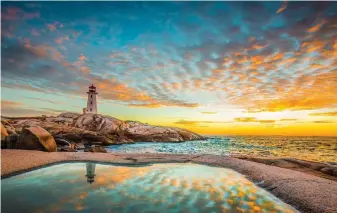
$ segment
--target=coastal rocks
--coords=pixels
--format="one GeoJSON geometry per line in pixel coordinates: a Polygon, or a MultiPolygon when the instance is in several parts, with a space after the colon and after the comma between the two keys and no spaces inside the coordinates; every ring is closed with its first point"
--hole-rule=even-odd
{"type": "Polygon", "coordinates": [[[8,135],[6,128],[4,127],[2,123],[1,124],[1,148],[5,148],[6,146],[6,138],[8,135]]]}
{"type": "Polygon", "coordinates": [[[7,131],[3,124],[1,122],[1,141],[6,139],[6,138],[8,135],[7,131]]]}
{"type": "Polygon", "coordinates": [[[70,146],[72,146],[70,142],[65,139],[56,137],[54,139],[57,145],[66,146],[72,147],[70,146]]]}
{"type": "Polygon", "coordinates": [[[82,114],[77,113],[67,112],[63,113],[62,113],[56,117],[60,117],[69,118],[73,119],[78,117],[82,114]]]}
{"type": "Polygon", "coordinates": [[[260,158],[245,156],[234,156],[237,158],[256,162],[260,163],[279,167],[283,168],[287,168],[295,170],[311,172],[313,174],[320,176],[324,176],[325,178],[329,178],[329,176],[334,176],[330,178],[332,178],[337,177],[337,166],[330,165],[325,163],[315,162],[302,160],[289,158],[277,158],[273,159],[267,158],[260,158]]]}
{"type": "Polygon", "coordinates": [[[114,144],[114,141],[107,137],[99,134],[95,132],[86,130],[80,128],[57,125],[52,125],[54,126],[50,126],[46,127],[46,130],[55,137],[62,138],[67,139],[65,140],[73,141],[77,143],[89,141],[98,141],[103,143],[103,145],[109,145],[114,144]]]}
{"type": "Polygon", "coordinates": [[[88,152],[99,153],[107,153],[107,151],[104,147],[98,146],[94,146],[96,147],[89,147],[84,149],[84,152],[88,152]]]}
{"type": "Polygon", "coordinates": [[[22,129],[34,126],[39,126],[45,129],[54,137],[60,137],[72,142],[77,143],[101,142],[105,146],[116,144],[121,144],[139,142],[181,142],[191,140],[203,140],[205,138],[197,134],[184,129],[173,127],[154,126],[134,121],[123,121],[113,117],[96,114],[63,113],[55,117],[53,116],[49,117],[45,116],[37,117],[6,118],[7,123],[5,127],[7,130],[7,126],[14,130],[15,132],[20,133],[22,129]]]}
{"type": "Polygon", "coordinates": [[[153,126],[151,125],[145,124],[138,122],[130,121],[132,122],[128,122],[125,126],[124,134],[126,137],[131,139],[136,142],[148,141],[155,142],[181,142],[189,140],[201,140],[204,138],[203,137],[190,131],[178,128],[172,127],[153,126]]]}
{"type": "Polygon", "coordinates": [[[88,130],[98,132],[102,134],[108,134],[120,130],[120,127],[124,125],[124,122],[115,118],[109,116],[105,116],[97,114],[83,114],[76,119],[74,123],[74,127],[82,128],[88,130]]]}
{"type": "Polygon", "coordinates": [[[8,134],[16,134],[15,128],[6,121],[4,119],[1,124],[3,125],[6,130],[8,134]]]}
{"type": "Polygon", "coordinates": [[[19,135],[17,134],[9,134],[6,139],[6,147],[4,148],[11,149],[15,149],[16,147],[17,141],[18,143],[19,135]]]}
{"type": "Polygon", "coordinates": [[[172,127],[153,126],[139,122],[131,121],[122,121],[112,117],[95,114],[85,114],[78,117],[74,120],[74,127],[84,129],[90,131],[96,132],[109,138],[115,138],[115,143],[146,142],[144,141],[157,142],[181,142],[189,140],[201,140],[205,138],[195,133],[183,129],[172,127]]]}
{"type": "Polygon", "coordinates": [[[76,151],[77,148],[76,143],[71,142],[63,138],[55,137],[54,139],[57,145],[58,152],[59,151],[76,151]]]}
{"type": "Polygon", "coordinates": [[[33,127],[24,128],[21,132],[16,148],[20,149],[35,150],[39,150],[44,151],[53,152],[57,151],[57,147],[54,138],[44,129],[38,126],[31,126],[33,127]]]}

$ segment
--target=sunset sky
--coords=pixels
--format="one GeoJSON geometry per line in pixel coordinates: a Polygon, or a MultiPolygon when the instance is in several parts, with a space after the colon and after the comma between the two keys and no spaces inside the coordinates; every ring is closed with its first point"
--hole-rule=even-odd
{"type": "Polygon", "coordinates": [[[124,120],[136,120],[150,124],[182,127],[202,134],[225,135],[311,135],[337,136],[337,2],[130,2],[1,2],[1,105],[2,115],[13,116],[54,115],[67,111],[81,113],[86,104],[88,85],[95,84],[98,92],[98,109],[100,114],[108,115],[124,120]]]}

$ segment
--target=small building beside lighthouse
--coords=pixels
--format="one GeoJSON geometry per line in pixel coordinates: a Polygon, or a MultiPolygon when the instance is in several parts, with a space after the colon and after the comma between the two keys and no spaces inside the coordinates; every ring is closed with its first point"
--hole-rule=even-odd
{"type": "Polygon", "coordinates": [[[89,91],[86,93],[88,94],[87,107],[85,108],[83,108],[83,114],[91,113],[93,114],[97,114],[97,100],[96,96],[98,93],[96,91],[96,87],[93,85],[92,84],[89,88],[89,91]]]}

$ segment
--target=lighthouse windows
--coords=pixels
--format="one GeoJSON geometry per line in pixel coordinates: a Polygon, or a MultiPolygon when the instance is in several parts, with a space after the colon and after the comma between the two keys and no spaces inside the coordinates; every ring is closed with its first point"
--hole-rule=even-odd
{"type": "Polygon", "coordinates": [[[91,97],[92,99],[92,94],[91,97]]]}
{"type": "Polygon", "coordinates": [[[91,103],[92,105],[92,100],[91,103]]]}
{"type": "Polygon", "coordinates": [[[92,111],[92,108],[90,108],[90,111],[92,111]]]}

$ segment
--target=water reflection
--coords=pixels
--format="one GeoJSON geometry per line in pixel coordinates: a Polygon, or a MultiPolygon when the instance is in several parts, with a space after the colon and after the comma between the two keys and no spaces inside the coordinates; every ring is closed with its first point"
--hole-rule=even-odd
{"type": "Polygon", "coordinates": [[[56,165],[2,180],[2,212],[26,212],[31,213],[68,212],[165,212],[171,213],[182,212],[229,212],[233,213],[240,212],[267,212],[286,213],[297,212],[294,209],[255,185],[240,174],[232,170],[192,164],[157,164],[149,166],[137,167],[114,166],[91,163],[73,163],[69,164],[56,165]],[[85,175],[86,181],[82,180],[85,175]]]}
{"type": "Polygon", "coordinates": [[[86,163],[86,172],[87,182],[91,184],[94,182],[95,174],[95,170],[96,164],[94,163],[86,163]]]}

